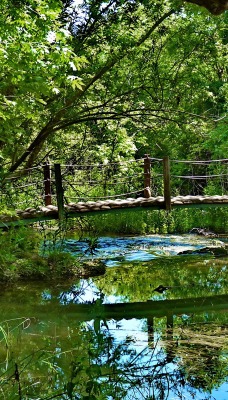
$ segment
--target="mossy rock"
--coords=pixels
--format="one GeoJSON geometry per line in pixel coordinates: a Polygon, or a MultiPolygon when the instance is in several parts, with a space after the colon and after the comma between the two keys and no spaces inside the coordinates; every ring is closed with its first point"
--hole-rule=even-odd
{"type": "Polygon", "coordinates": [[[93,260],[95,261],[88,260],[90,261],[83,262],[81,263],[79,268],[80,272],[79,272],[81,277],[86,278],[97,276],[104,275],[106,271],[106,266],[102,262],[98,260],[93,260]]]}
{"type": "Polygon", "coordinates": [[[223,257],[228,256],[228,247],[226,246],[222,246],[220,247],[204,247],[200,249],[194,250],[188,250],[178,253],[178,255],[189,255],[206,254],[211,254],[217,257],[223,257]]]}

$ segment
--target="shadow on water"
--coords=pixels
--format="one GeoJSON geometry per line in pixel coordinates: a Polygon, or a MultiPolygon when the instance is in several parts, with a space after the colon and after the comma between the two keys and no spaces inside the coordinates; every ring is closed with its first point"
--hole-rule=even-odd
{"type": "MultiPolygon", "coordinates": [[[[114,266],[114,260],[119,254],[107,258],[112,260],[112,266],[107,268],[105,275],[85,280],[74,280],[73,282],[21,284],[1,292],[0,355],[0,389],[3,399],[80,399],[84,400],[139,399],[155,400],[198,399],[224,400],[228,398],[227,369],[228,354],[227,323],[228,296],[227,289],[227,261],[225,257],[216,258],[211,255],[191,255],[178,256],[174,244],[167,250],[167,243],[163,244],[162,255],[154,257],[146,261],[129,260],[129,252],[141,251],[143,247],[151,253],[151,246],[137,238],[136,246],[131,245],[127,250],[121,264],[119,258],[114,266]]],[[[154,244],[153,254],[158,250],[154,244]]]]}

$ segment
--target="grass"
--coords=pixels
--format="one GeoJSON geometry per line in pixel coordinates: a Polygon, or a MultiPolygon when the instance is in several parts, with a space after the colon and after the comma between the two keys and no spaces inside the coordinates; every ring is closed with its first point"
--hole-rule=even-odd
{"type": "Polygon", "coordinates": [[[174,210],[170,213],[163,211],[147,211],[135,212],[131,211],[113,214],[99,215],[91,217],[84,217],[68,220],[66,225],[63,230],[58,230],[56,222],[52,222],[55,226],[45,226],[40,231],[31,227],[18,227],[12,228],[7,231],[0,231],[0,245],[1,249],[0,258],[0,282],[14,282],[21,279],[25,280],[69,278],[80,274],[81,269],[80,260],[68,253],[62,251],[62,246],[57,244],[63,241],[67,231],[71,236],[75,231],[79,238],[87,236],[92,237],[98,237],[105,234],[114,234],[118,235],[123,234],[131,235],[144,234],[158,234],[177,233],[181,234],[189,232],[194,227],[198,227],[208,229],[216,233],[228,233],[228,210],[224,208],[209,208],[205,210],[196,209],[174,210]],[[41,248],[42,241],[49,244],[42,253],[41,248]]]}
{"type": "Polygon", "coordinates": [[[0,231],[0,245],[1,249],[0,258],[0,283],[13,282],[22,279],[27,279],[31,280],[40,279],[50,279],[71,277],[78,273],[78,264],[77,259],[70,254],[62,252],[60,248],[58,251],[53,249],[46,254],[42,254],[40,250],[42,240],[43,240],[42,236],[37,230],[30,227],[20,227],[18,228],[13,228],[5,232],[0,231]]]}
{"type": "Polygon", "coordinates": [[[209,208],[204,210],[196,209],[192,209],[172,210],[171,214],[161,210],[152,212],[147,210],[138,212],[136,211],[129,211],[118,213],[113,213],[87,217],[78,218],[74,220],[68,220],[69,228],[78,231],[79,235],[85,232],[90,235],[98,236],[104,234],[156,234],[177,233],[181,234],[189,232],[192,228],[197,227],[208,229],[216,233],[228,233],[228,209],[222,208],[209,208]]]}

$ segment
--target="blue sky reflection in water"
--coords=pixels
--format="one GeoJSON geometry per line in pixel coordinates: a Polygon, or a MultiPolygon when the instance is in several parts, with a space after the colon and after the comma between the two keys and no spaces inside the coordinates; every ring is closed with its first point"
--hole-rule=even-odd
{"type": "Polygon", "coordinates": [[[95,259],[108,257],[112,262],[105,274],[88,279],[76,279],[71,282],[20,284],[15,288],[8,288],[0,299],[1,309],[1,328],[10,333],[10,341],[6,344],[3,333],[0,342],[0,389],[7,400],[18,398],[18,383],[15,379],[15,363],[20,373],[23,399],[50,399],[56,396],[62,399],[99,400],[168,399],[226,400],[228,396],[227,373],[228,346],[227,333],[227,258],[221,257],[217,258],[209,254],[177,255],[182,251],[214,246],[215,241],[199,238],[184,236],[150,236],[131,238],[100,238],[98,245],[99,250],[92,255],[86,251],[88,242],[67,241],[68,249],[95,259]],[[150,259],[141,261],[141,251],[154,256],[150,259]],[[134,261],[128,260],[135,255],[134,261]]]}
{"type": "MultiPolygon", "coordinates": [[[[166,262],[164,256],[170,259],[175,258],[179,253],[188,250],[196,251],[203,248],[218,245],[218,241],[213,239],[207,239],[196,237],[191,235],[181,236],[155,236],[129,238],[127,237],[117,238],[99,238],[97,245],[97,250],[94,254],[88,256],[94,258],[102,258],[108,266],[117,267],[117,271],[121,271],[121,264],[126,269],[134,269],[131,264],[132,261],[136,266],[143,262],[144,268],[153,269],[153,265],[148,266],[148,261],[158,258],[166,262]]],[[[196,297],[200,294],[204,295],[205,289],[208,295],[219,293],[227,293],[227,287],[224,288],[222,283],[227,273],[227,265],[225,261],[220,270],[213,276],[213,267],[216,263],[212,257],[201,257],[199,262],[199,257],[195,259],[196,265],[189,265],[189,269],[193,271],[199,268],[199,263],[204,271],[203,275],[196,276],[197,281],[194,285],[198,287],[196,297]]],[[[109,325],[109,329],[113,331],[116,341],[120,340],[126,337],[133,338],[134,346],[141,350],[141,346],[148,345],[148,335],[146,331],[145,320],[139,320],[135,319],[127,320],[123,319],[116,329],[109,325]]],[[[204,399],[208,398],[222,400],[227,398],[228,385],[224,383],[219,389],[211,389],[211,393],[203,394],[196,390],[190,394],[183,389],[180,397],[171,393],[166,399],[189,398],[193,398],[204,399]]],[[[126,295],[121,296],[117,289],[117,293],[114,291],[103,297],[103,303],[117,303],[123,301],[129,301],[126,295]]],[[[175,298],[175,288],[180,289],[181,283],[176,281],[177,285],[169,286],[169,289],[173,289],[174,296],[167,296],[166,293],[157,293],[153,292],[149,298],[153,298],[153,300],[161,300],[167,298],[175,298]]],[[[197,324],[192,317],[192,315],[180,315],[187,326],[187,320],[189,325],[197,324]]],[[[93,291],[91,287],[87,294],[89,301],[95,301],[93,291]]],[[[208,323],[207,318],[207,313],[201,313],[201,319],[200,324],[208,323]]],[[[159,330],[155,329],[154,334],[156,342],[159,338],[159,330]]],[[[169,368],[176,368],[178,364],[174,363],[169,363],[169,368]]],[[[185,285],[189,287],[189,282],[186,275],[185,285]]],[[[176,267],[170,264],[169,268],[175,271],[176,267]]],[[[157,347],[161,352],[161,345],[157,343],[157,347]]],[[[185,263],[183,263],[182,268],[186,269],[185,263]]],[[[194,289],[191,295],[195,296],[194,289]]],[[[143,275],[143,271],[141,267],[141,275],[143,275]]],[[[106,275],[109,276],[109,270],[106,275]]],[[[189,342],[191,348],[191,340],[189,342]]],[[[194,347],[194,340],[192,345],[194,347]]],[[[180,260],[179,264],[182,264],[180,260]]]]}
{"type": "Polygon", "coordinates": [[[208,246],[218,245],[222,241],[215,239],[208,239],[192,235],[184,235],[180,236],[174,235],[148,235],[146,236],[142,236],[130,237],[126,236],[120,237],[105,237],[97,238],[96,246],[91,255],[90,250],[89,238],[85,238],[84,240],[78,241],[71,239],[65,240],[65,250],[70,252],[78,256],[94,259],[101,259],[109,266],[114,266],[121,265],[125,261],[149,261],[162,256],[171,256],[187,250],[198,250],[208,246]]]}

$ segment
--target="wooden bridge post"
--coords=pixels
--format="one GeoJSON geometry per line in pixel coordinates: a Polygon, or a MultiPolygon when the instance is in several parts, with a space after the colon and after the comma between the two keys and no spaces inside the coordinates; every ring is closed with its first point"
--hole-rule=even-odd
{"type": "Polygon", "coordinates": [[[150,190],[151,184],[151,167],[150,158],[148,154],[145,154],[144,157],[144,197],[147,198],[151,197],[151,188],[150,190]]]}
{"type": "Polygon", "coordinates": [[[47,161],[46,163],[43,167],[44,185],[44,190],[45,196],[44,203],[45,201],[45,206],[51,205],[52,204],[51,189],[51,174],[50,165],[47,161]]]}
{"type": "Polygon", "coordinates": [[[147,317],[147,324],[148,340],[148,346],[151,348],[155,347],[154,346],[154,318],[152,317],[147,317]]]}
{"type": "Polygon", "coordinates": [[[171,193],[170,174],[170,161],[168,156],[167,156],[163,158],[163,173],[164,191],[164,202],[165,208],[167,211],[171,211],[171,193]]]}
{"type": "Polygon", "coordinates": [[[64,201],[64,189],[63,191],[62,181],[61,168],[60,164],[54,164],[55,179],[56,193],[57,199],[58,213],[59,221],[62,222],[63,222],[65,218],[64,201]]]}

